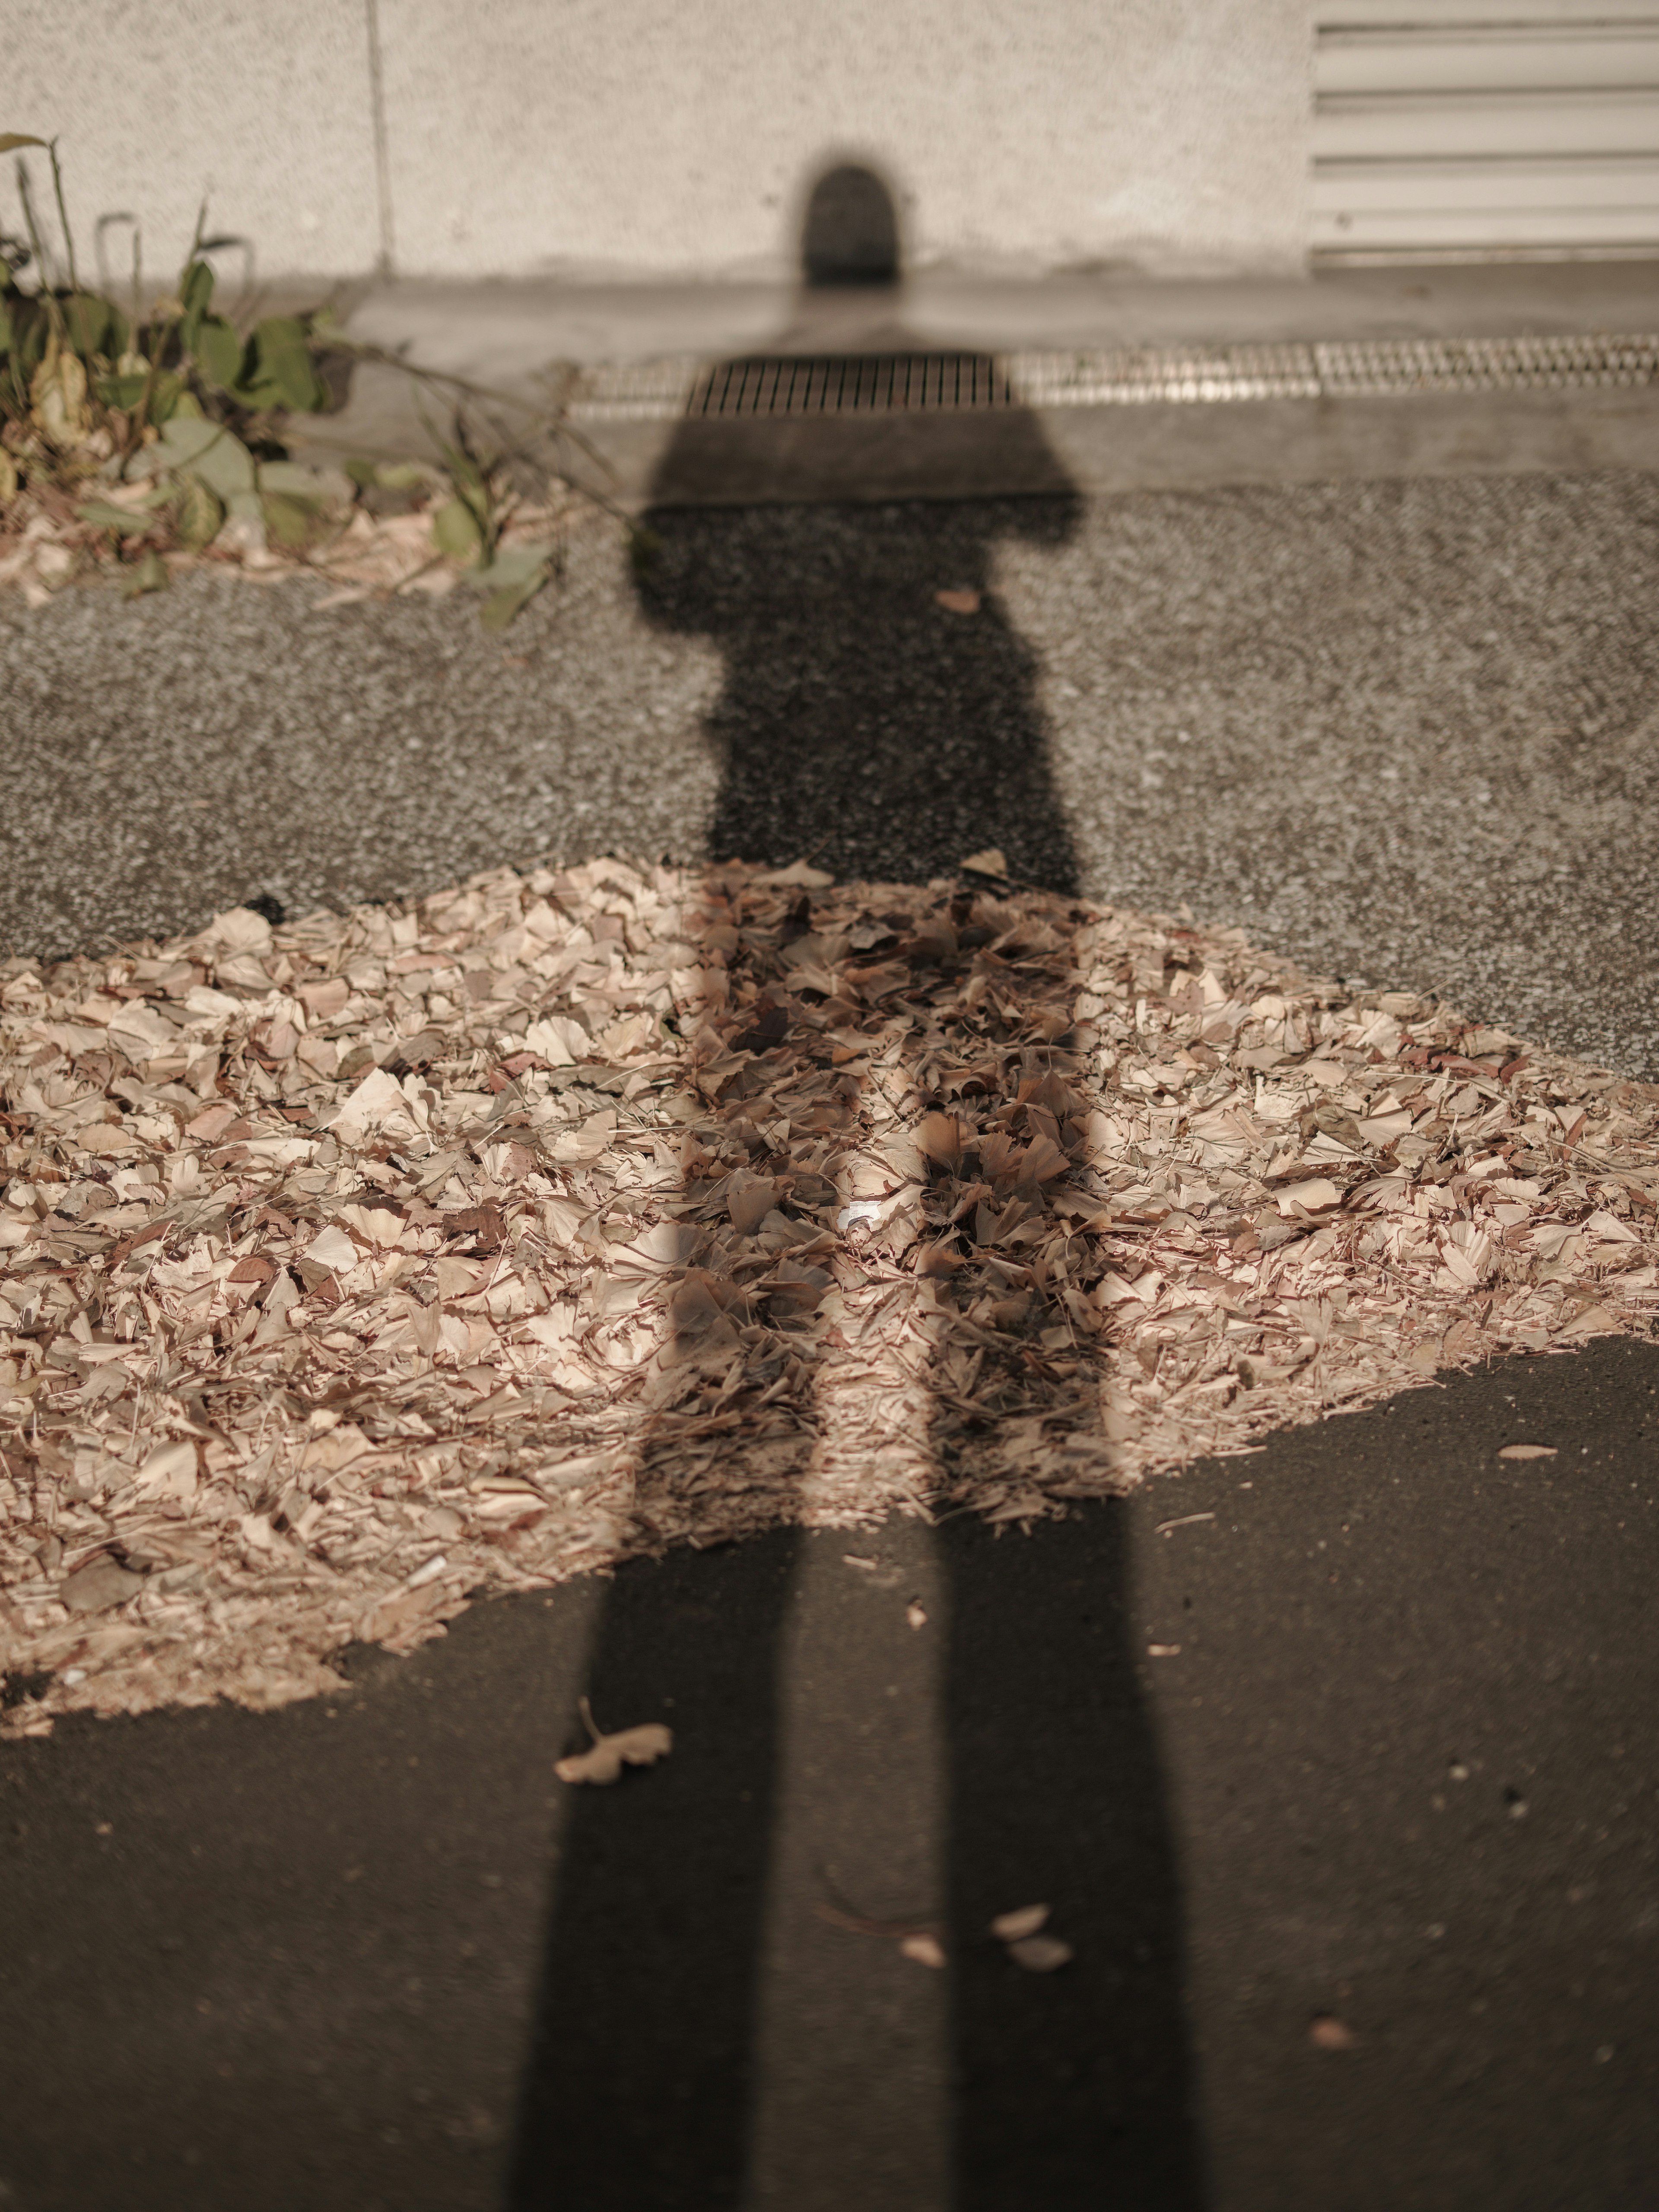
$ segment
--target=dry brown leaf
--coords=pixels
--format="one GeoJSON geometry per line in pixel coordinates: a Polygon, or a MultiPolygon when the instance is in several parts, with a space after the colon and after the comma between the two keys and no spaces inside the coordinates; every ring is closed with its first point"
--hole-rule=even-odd
{"type": "Polygon", "coordinates": [[[914,1133],[915,1145],[927,1159],[954,1171],[963,1156],[966,1131],[957,1116],[939,1111],[925,1115],[917,1124],[914,1133]]]}
{"type": "Polygon", "coordinates": [[[672,1732],[662,1723],[647,1723],[614,1733],[603,1734],[595,1727],[586,1698],[580,1700],[580,1715],[593,1741],[586,1753],[564,1757],[556,1763],[555,1772],[566,1784],[615,1784],[626,1765],[650,1765],[672,1751],[672,1732]]]}
{"type": "Polygon", "coordinates": [[[1051,1908],[1046,1904],[1035,1904],[1007,1911],[996,1917],[990,1924],[990,1932],[1000,1941],[1011,1944],[1033,1936],[1044,1927],[1049,1917],[1051,1908]]]}
{"type": "Polygon", "coordinates": [[[1501,1447],[1497,1455],[1501,1459],[1510,1461],[1529,1461],[1558,1455],[1559,1448],[1528,1443],[1520,1443],[1501,1447]]]}
{"type": "Polygon", "coordinates": [[[739,1235],[755,1234],[773,1208],[780,1188],[776,1182],[739,1169],[732,1176],[726,1195],[727,1212],[732,1225],[739,1235]]]}
{"type": "Polygon", "coordinates": [[[946,1955],[938,1938],[930,1932],[921,1931],[908,1935],[900,1941],[899,1948],[905,1957],[932,1969],[944,1969],[947,1963],[946,1955]]]}
{"type": "Polygon", "coordinates": [[[100,1612],[125,1603],[143,1589],[144,1577],[127,1570],[108,1556],[101,1556],[81,1566],[65,1578],[61,1587],[62,1602],[71,1613],[100,1612]]]}
{"type": "Polygon", "coordinates": [[[1036,1934],[1009,1942],[1008,1955],[1028,1972],[1044,1973],[1053,1972],[1068,1963],[1074,1955],[1073,1948],[1061,1939],[1045,1934],[1036,1934]]]}
{"type": "Polygon", "coordinates": [[[836,881],[832,874],[814,867],[804,857],[783,869],[757,872],[753,879],[758,884],[767,886],[825,889],[836,881]]]}
{"type": "Polygon", "coordinates": [[[960,1271],[967,1263],[967,1258],[950,1238],[943,1238],[917,1247],[915,1260],[915,1271],[920,1276],[939,1278],[948,1277],[960,1271]]]}

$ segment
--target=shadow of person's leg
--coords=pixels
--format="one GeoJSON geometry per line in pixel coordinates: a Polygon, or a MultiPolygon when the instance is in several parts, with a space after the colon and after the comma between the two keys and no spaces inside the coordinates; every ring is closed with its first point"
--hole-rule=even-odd
{"type": "Polygon", "coordinates": [[[1178,1881],[1157,1750],[1135,1672],[1121,1510],[1109,1502],[1020,1537],[1000,1537],[971,1516],[948,1522],[938,1536],[951,1590],[946,1707],[950,1765],[950,1919],[957,1940],[953,1989],[959,2212],[1196,2211],[1205,2200],[1183,2005],[1182,1918],[1178,1881]],[[988,1931],[995,1917],[1036,1902],[1052,1906],[1051,1931],[1075,1948],[1071,1961],[1051,1973],[1024,1971],[988,1931]]]}
{"type": "Polygon", "coordinates": [[[774,1792],[775,1640],[793,1565],[794,1535],[783,1530],[714,1553],[683,1551],[621,1568],[605,1607],[589,1677],[591,1707],[602,1729],[663,1719],[675,1729],[674,1753],[647,1773],[626,1773],[615,1787],[578,1789],[557,1867],[533,2041],[525,2075],[507,2202],[513,2212],[580,2206],[582,2212],[718,2212],[739,2202],[748,2142],[754,1994],[774,1792]]]}

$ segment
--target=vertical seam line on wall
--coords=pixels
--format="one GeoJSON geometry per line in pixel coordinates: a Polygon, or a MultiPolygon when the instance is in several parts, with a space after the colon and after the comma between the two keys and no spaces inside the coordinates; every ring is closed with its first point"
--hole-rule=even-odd
{"type": "Polygon", "coordinates": [[[364,0],[377,189],[380,247],[377,271],[385,279],[394,274],[394,239],[393,214],[378,4],[378,0],[364,0]]]}

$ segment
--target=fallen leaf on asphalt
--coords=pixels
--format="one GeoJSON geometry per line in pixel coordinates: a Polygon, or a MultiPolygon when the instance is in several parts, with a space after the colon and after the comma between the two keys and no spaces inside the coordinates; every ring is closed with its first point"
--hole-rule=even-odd
{"type": "Polygon", "coordinates": [[[958,865],[963,872],[979,874],[995,878],[1006,878],[1009,872],[1006,857],[999,848],[984,848],[965,857],[958,865]]]}
{"type": "Polygon", "coordinates": [[[1176,1528],[1214,1522],[1216,1516],[1213,1511],[1206,1510],[1173,1517],[1157,1524],[1157,1533],[1168,1538],[1176,1528]]]}
{"type": "Polygon", "coordinates": [[[556,1763],[555,1774],[568,1784],[612,1784],[620,1776],[624,1765],[647,1765],[672,1751],[672,1731],[662,1723],[646,1723],[612,1734],[601,1734],[594,1725],[586,1698],[580,1700],[580,1715],[593,1740],[588,1751],[563,1758],[556,1763]]]}
{"type": "Polygon", "coordinates": [[[946,1966],[945,1954],[938,1939],[932,1933],[920,1932],[907,1936],[902,1939],[899,1948],[903,1956],[931,1968],[942,1969],[946,1966]]]}
{"type": "Polygon", "coordinates": [[[1558,1455],[1559,1448],[1528,1443],[1520,1443],[1504,1446],[1498,1450],[1498,1456],[1501,1459],[1513,1461],[1527,1461],[1558,1455]]]}
{"type": "Polygon", "coordinates": [[[1149,1644],[1146,1648],[1148,1656],[1158,1658],[1179,1656],[1182,1649],[1180,1644],[1149,1644]]]}
{"type": "Polygon", "coordinates": [[[976,590],[967,588],[946,588],[939,590],[934,594],[936,604],[945,610],[963,616],[975,614],[981,605],[981,594],[976,590]]]}
{"type": "Polygon", "coordinates": [[[991,1933],[1005,1943],[1010,1957],[1029,1972],[1050,1972],[1068,1962],[1074,1956],[1073,1948],[1064,1941],[1044,1931],[1051,1910],[1044,1902],[1003,1912],[990,1923],[991,1933]]]}
{"type": "Polygon", "coordinates": [[[919,1630],[926,1625],[928,1616],[920,1601],[912,1601],[907,1608],[906,1619],[912,1630],[919,1630]]]}
{"type": "Polygon", "coordinates": [[[1010,1943],[1031,1936],[1044,1927],[1049,1917],[1051,1907],[1040,1902],[998,1915],[990,1924],[990,1932],[1000,1940],[1010,1943]]]}
{"type": "Polygon", "coordinates": [[[1355,2038],[1352,2031],[1343,2021],[1332,2014],[1317,2014],[1311,2021],[1309,2031],[1310,2039],[1316,2048],[1329,2051],[1343,2051],[1353,2047],[1355,2038]]]}
{"type": "Polygon", "coordinates": [[[1009,1956],[1029,1972],[1052,1972],[1068,1963],[1074,1955],[1073,1948],[1061,1939],[1045,1934],[1037,1934],[1012,1942],[1007,1947],[1009,1956]]]}

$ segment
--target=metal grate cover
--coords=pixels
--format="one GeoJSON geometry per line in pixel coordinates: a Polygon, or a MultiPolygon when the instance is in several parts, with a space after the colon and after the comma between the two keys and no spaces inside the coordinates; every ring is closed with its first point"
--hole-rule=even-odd
{"type": "Polygon", "coordinates": [[[956,353],[902,354],[741,360],[721,365],[700,380],[689,399],[686,412],[692,416],[788,416],[924,411],[953,411],[1018,405],[1006,369],[988,355],[956,353]]]}
{"type": "Polygon", "coordinates": [[[1469,339],[1388,339],[1078,351],[1027,351],[1001,356],[950,352],[749,358],[716,366],[690,357],[635,364],[600,365],[585,372],[570,413],[576,421],[812,417],[1146,404],[1176,404],[1499,391],[1635,388],[1659,382],[1659,334],[1469,339]]]}

